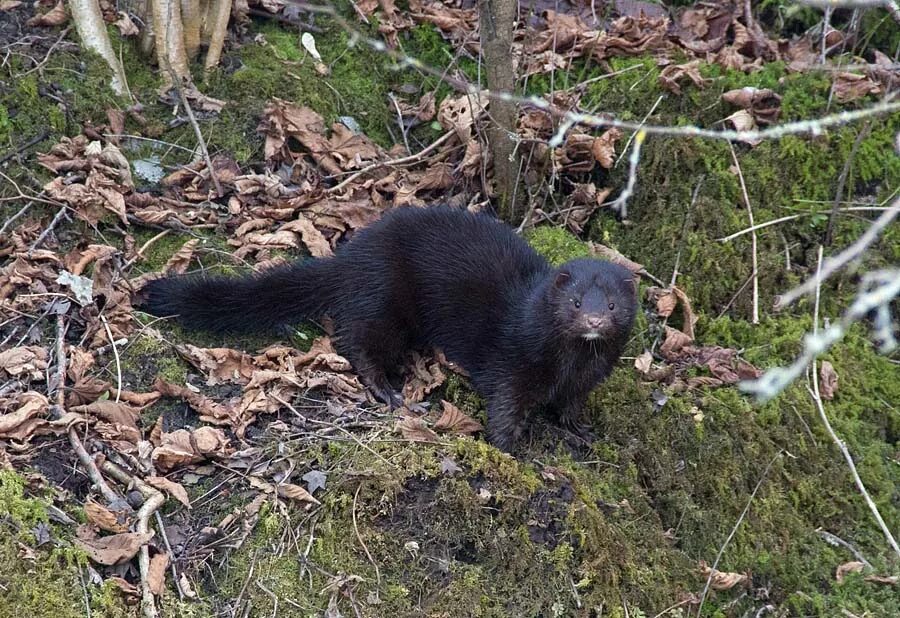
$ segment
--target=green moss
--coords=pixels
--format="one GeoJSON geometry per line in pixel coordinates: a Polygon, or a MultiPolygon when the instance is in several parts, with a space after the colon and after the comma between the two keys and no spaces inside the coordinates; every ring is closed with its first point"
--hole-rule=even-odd
{"type": "Polygon", "coordinates": [[[558,265],[570,260],[589,256],[589,251],[586,244],[564,229],[550,226],[541,226],[527,233],[526,238],[535,250],[546,258],[552,265],[558,265]]]}
{"type": "Polygon", "coordinates": [[[87,560],[81,552],[70,547],[68,540],[74,530],[50,523],[46,515],[46,501],[25,495],[25,480],[13,472],[1,471],[0,476],[0,571],[0,618],[13,618],[24,615],[39,618],[80,618],[88,613],[103,618],[122,618],[136,615],[119,593],[110,593],[109,587],[99,588],[90,582],[85,571],[87,560]],[[33,529],[39,525],[48,527],[50,542],[36,547],[33,529]]]}

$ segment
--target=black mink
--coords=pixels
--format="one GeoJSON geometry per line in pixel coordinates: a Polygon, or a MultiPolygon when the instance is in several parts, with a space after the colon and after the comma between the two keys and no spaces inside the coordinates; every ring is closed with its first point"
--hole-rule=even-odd
{"type": "Polygon", "coordinates": [[[335,322],[337,350],[348,358],[373,395],[394,407],[403,403],[388,381],[388,372],[398,367],[407,349],[437,347],[469,373],[474,387],[488,401],[487,437],[497,447],[510,451],[526,426],[529,413],[540,408],[550,409],[564,426],[585,434],[580,411],[589,392],[610,374],[628,339],[636,311],[635,279],[626,268],[602,260],[578,259],[554,268],[506,225],[490,217],[444,207],[397,208],[341,246],[334,257],[301,261],[241,277],[173,277],[154,281],[145,286],[143,310],[157,316],[176,316],[184,327],[222,333],[262,331],[328,314],[335,322]]]}

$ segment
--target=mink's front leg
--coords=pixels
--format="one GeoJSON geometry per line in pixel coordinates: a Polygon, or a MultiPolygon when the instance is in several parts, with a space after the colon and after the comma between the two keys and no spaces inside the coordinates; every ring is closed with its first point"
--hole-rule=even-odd
{"type": "Polygon", "coordinates": [[[501,450],[508,453],[512,450],[521,437],[527,422],[527,414],[525,409],[508,387],[502,387],[495,393],[488,397],[486,434],[489,442],[501,450]]]}
{"type": "Polygon", "coordinates": [[[571,398],[555,406],[558,417],[558,422],[563,428],[572,433],[580,439],[589,444],[596,440],[597,436],[584,414],[584,400],[571,398]]]}

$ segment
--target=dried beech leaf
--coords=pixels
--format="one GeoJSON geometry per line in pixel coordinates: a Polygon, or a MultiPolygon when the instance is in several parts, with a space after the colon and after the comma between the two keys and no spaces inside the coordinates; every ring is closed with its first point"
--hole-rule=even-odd
{"type": "Polygon", "coordinates": [[[850,573],[858,573],[863,571],[865,567],[865,563],[858,561],[849,561],[838,566],[836,570],[835,577],[838,582],[842,582],[846,575],[850,573]]]}
{"type": "Polygon", "coordinates": [[[820,390],[822,398],[828,400],[833,399],[838,386],[838,376],[832,364],[828,361],[822,361],[820,369],[820,390]]]}
{"type": "Polygon", "coordinates": [[[470,435],[483,430],[483,427],[481,423],[467,415],[454,405],[446,400],[442,400],[443,414],[435,424],[434,428],[439,431],[466,435],[470,435]]]}
{"type": "Polygon", "coordinates": [[[145,479],[148,484],[157,489],[166,492],[186,507],[191,508],[190,500],[186,490],[181,484],[164,477],[152,476],[145,479]]]}
{"type": "Polygon", "coordinates": [[[635,359],[634,366],[638,372],[644,375],[648,374],[652,366],[653,358],[652,354],[647,350],[635,359]]]}
{"type": "Polygon", "coordinates": [[[89,500],[84,507],[85,514],[89,522],[101,529],[109,532],[120,533],[127,532],[128,528],[128,522],[120,522],[116,514],[104,506],[96,502],[89,500]]]}
{"type": "Polygon", "coordinates": [[[700,571],[701,575],[709,579],[711,589],[721,591],[728,590],[739,584],[745,584],[749,582],[749,578],[747,574],[720,571],[711,569],[705,562],[700,561],[700,571]]]}
{"type": "Polygon", "coordinates": [[[155,553],[151,558],[147,575],[147,580],[151,591],[154,595],[158,596],[162,594],[164,590],[166,572],[170,561],[168,553],[164,552],[155,553]]]}
{"type": "Polygon", "coordinates": [[[421,418],[410,416],[405,416],[398,422],[396,426],[401,432],[404,437],[409,440],[419,442],[437,442],[438,438],[437,434],[429,428],[421,418]]]}
{"type": "Polygon", "coordinates": [[[153,531],[142,534],[129,532],[91,539],[74,539],[74,543],[80,548],[87,553],[89,558],[96,563],[109,566],[126,562],[135,556],[142,545],[146,544],[153,536],[153,531]]]}
{"type": "Polygon", "coordinates": [[[317,505],[321,503],[310,494],[307,490],[300,486],[295,484],[286,483],[277,485],[277,492],[280,497],[317,505]]]}

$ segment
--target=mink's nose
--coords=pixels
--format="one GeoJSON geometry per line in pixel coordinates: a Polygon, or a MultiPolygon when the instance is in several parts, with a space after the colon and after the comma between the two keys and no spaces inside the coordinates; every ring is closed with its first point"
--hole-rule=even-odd
{"type": "Polygon", "coordinates": [[[605,325],[605,319],[601,316],[596,314],[586,315],[585,319],[588,326],[593,329],[598,329],[605,325]]]}

